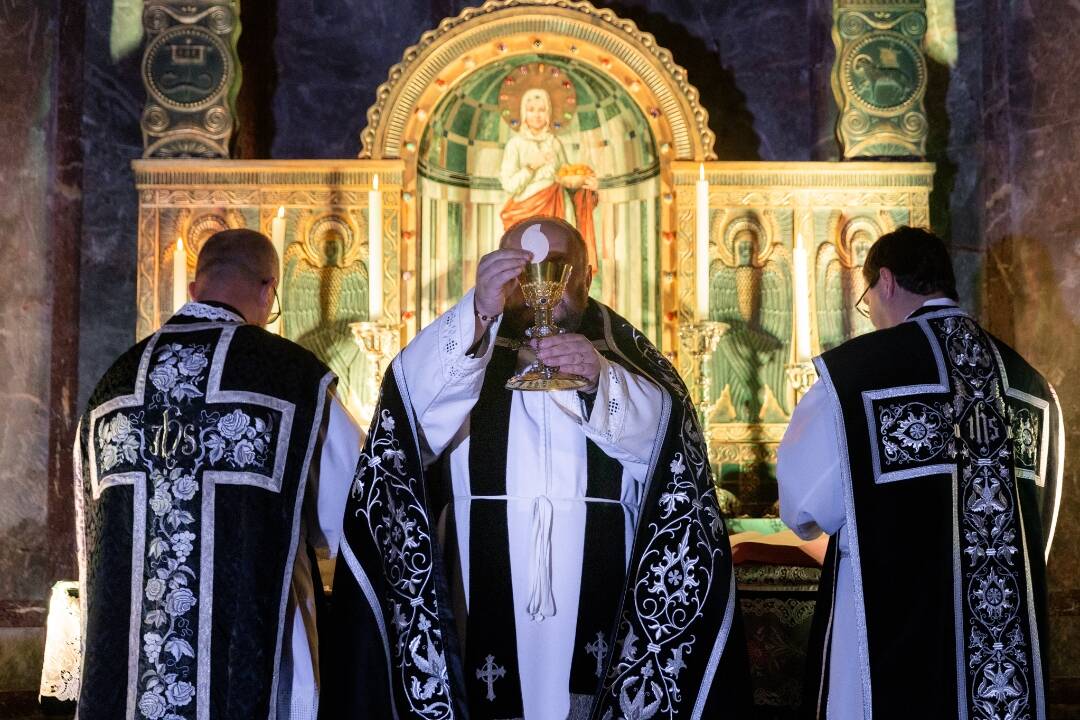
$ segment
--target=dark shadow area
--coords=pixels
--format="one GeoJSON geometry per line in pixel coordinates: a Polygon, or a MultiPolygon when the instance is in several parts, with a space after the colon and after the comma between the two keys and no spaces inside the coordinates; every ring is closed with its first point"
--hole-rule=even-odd
{"type": "Polygon", "coordinates": [[[927,88],[924,101],[929,126],[926,147],[926,159],[936,165],[929,205],[931,226],[938,235],[946,239],[951,238],[952,222],[952,197],[957,175],[957,166],[949,156],[949,146],[951,135],[951,119],[948,106],[951,72],[948,66],[927,58],[927,88]]]}
{"type": "Polygon", "coordinates": [[[277,34],[278,0],[262,0],[257,3],[241,3],[240,10],[241,31],[237,48],[241,68],[242,82],[236,103],[237,126],[231,156],[237,159],[265,159],[271,157],[271,148],[276,127],[274,122],[273,99],[278,80],[274,49],[274,41],[277,34]]]}
{"type": "MultiPolygon", "coordinates": [[[[709,128],[716,134],[715,151],[719,160],[760,160],[760,140],[753,126],[753,118],[747,107],[747,98],[737,85],[734,74],[724,64],[718,52],[700,38],[690,33],[685,25],[673,21],[665,14],[623,2],[612,2],[603,4],[621,17],[635,22],[638,27],[654,35],[659,45],[671,51],[674,61],[687,70],[688,81],[699,91],[701,104],[709,113],[709,128]]],[[[703,3],[703,7],[719,13],[721,5],[713,3],[703,3]]]]}

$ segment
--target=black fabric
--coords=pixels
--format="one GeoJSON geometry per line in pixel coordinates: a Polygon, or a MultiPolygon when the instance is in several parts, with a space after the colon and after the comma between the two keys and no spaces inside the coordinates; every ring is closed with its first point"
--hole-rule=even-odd
{"type": "Polygon", "coordinates": [[[487,368],[483,385],[471,415],[478,420],[470,424],[470,491],[476,499],[470,502],[469,553],[469,608],[466,621],[465,652],[466,679],[471,715],[475,718],[517,718],[523,715],[517,648],[506,503],[503,499],[485,501],[483,496],[505,496],[509,422],[513,393],[504,385],[514,373],[517,352],[497,344],[487,368]],[[499,628],[497,633],[490,632],[490,628],[499,628]]]}
{"type": "MultiPolygon", "coordinates": [[[[1008,347],[989,336],[961,311],[924,308],[914,321],[857,338],[824,354],[818,361],[825,368],[841,410],[854,503],[855,537],[870,666],[870,690],[874,717],[956,717],[962,703],[972,712],[1003,712],[1009,703],[1033,713],[1044,691],[1036,671],[1045,675],[1045,642],[1041,506],[1046,505],[1045,491],[1015,474],[1016,446],[1008,426],[1013,399],[1006,395],[1004,381],[1031,381],[1025,387],[1055,407],[1048,385],[1032,380],[1039,375],[1008,347]],[[1001,596],[1013,604],[997,617],[1012,618],[1008,638],[987,639],[976,619],[994,616],[1001,596]],[[998,568],[1013,580],[989,574],[1000,556],[982,554],[982,546],[1016,557],[998,568]],[[1033,580],[1036,628],[1030,627],[1026,578],[1033,580]],[[955,581],[954,562],[968,581],[955,581]],[[944,367],[946,389],[936,389],[944,367]],[[954,496],[953,473],[957,475],[958,496],[954,496]],[[958,533],[959,549],[954,551],[954,533],[958,533]],[[1013,638],[1022,649],[1010,651],[1013,638]]],[[[817,635],[810,657],[821,653],[823,637],[817,635]]]]}
{"type": "Polygon", "coordinates": [[[398,385],[395,360],[383,379],[380,397],[364,446],[344,518],[340,556],[335,572],[329,655],[333,658],[321,692],[320,719],[333,720],[344,718],[468,718],[466,682],[441,549],[436,536],[426,480],[407,389],[398,385]]]}
{"type": "Polygon", "coordinates": [[[621,464],[606,454],[591,439],[586,439],[588,498],[615,501],[606,503],[590,502],[586,503],[586,519],[579,610],[570,680],[570,691],[576,694],[596,694],[602,677],[603,668],[612,650],[619,599],[616,593],[597,592],[597,589],[621,587],[625,580],[626,545],[624,528],[626,521],[624,508],[618,503],[621,499],[623,470],[621,464]]]}
{"type": "MultiPolygon", "coordinates": [[[[835,610],[834,604],[837,587],[838,557],[838,540],[836,534],[829,539],[821,573],[821,578],[815,600],[815,612],[811,625],[808,654],[806,660],[806,672],[803,684],[803,695],[800,708],[800,716],[806,720],[825,720],[828,699],[829,661],[835,610]]],[[[852,618],[841,618],[839,622],[851,622],[852,618]]]]}
{"type": "MultiPolygon", "coordinates": [[[[80,433],[87,570],[85,596],[88,618],[79,712],[84,719],[125,717],[129,682],[135,683],[135,704],[152,714],[169,701],[168,713],[194,718],[197,693],[208,695],[210,718],[248,718],[268,713],[282,621],[281,592],[292,571],[289,555],[297,509],[306,477],[304,463],[321,439],[311,431],[327,419],[316,414],[328,369],[308,352],[257,327],[178,316],[118,359],[93,391],[80,433]],[[221,370],[219,392],[255,393],[292,404],[293,414],[279,490],[231,483],[239,470],[273,476],[283,414],[257,399],[208,398],[215,349],[233,333],[221,370]],[[135,491],[130,478],[136,472],[145,491],[145,544],[133,551],[143,557],[144,575],[133,582],[132,553],[135,491]],[[206,652],[198,643],[200,609],[211,602],[210,687],[199,687],[195,657],[206,652]],[[242,428],[226,416],[236,410],[250,418],[250,436],[239,434],[217,454],[212,439],[242,428]],[[202,598],[200,579],[211,534],[213,542],[213,594],[202,598]],[[134,393],[141,360],[149,353],[143,402],[124,398],[134,393]],[[140,617],[137,637],[128,643],[133,594],[140,617]],[[92,462],[100,479],[109,480],[98,499],[92,498],[92,462]],[[202,514],[201,499],[213,486],[213,522],[202,514]],[[166,643],[154,659],[146,648],[153,633],[166,643]],[[92,420],[91,412],[112,400],[124,404],[92,420]],[[129,678],[128,657],[137,657],[137,677],[129,678]],[[170,677],[171,686],[156,685],[152,673],[170,677]],[[154,579],[166,582],[160,596],[149,585],[154,579]],[[206,470],[227,474],[222,480],[207,479],[206,470]],[[120,418],[128,426],[121,432],[110,426],[120,418]],[[191,532],[187,549],[179,532],[191,532]],[[157,429],[162,425],[175,429],[172,436],[157,429]],[[108,446],[127,448],[114,456],[108,446]],[[127,446],[108,439],[126,437],[127,446]],[[186,473],[196,484],[181,482],[186,473]],[[255,420],[266,423],[256,433],[255,420]]],[[[295,551],[308,552],[302,541],[295,551]]]]}
{"type": "MultiPolygon", "coordinates": [[[[605,355],[628,370],[649,377],[665,394],[663,433],[656,439],[651,473],[645,482],[627,576],[618,595],[615,631],[591,714],[596,720],[638,712],[641,716],[690,717],[697,707],[711,713],[723,708],[727,717],[750,717],[749,672],[736,601],[728,540],[716,500],[705,443],[685,387],[668,360],[625,320],[590,300],[583,326],[601,328],[605,355]]],[[[356,562],[339,562],[335,588],[346,587],[350,597],[374,597],[376,613],[367,601],[355,607],[335,602],[336,633],[345,652],[338,658],[345,675],[323,692],[336,717],[356,717],[372,703],[351,685],[378,661],[354,647],[386,642],[391,688],[370,690],[394,697],[398,718],[467,717],[459,646],[448,637],[448,598],[436,590],[446,581],[430,558],[439,550],[433,539],[423,466],[407,388],[400,385],[400,360],[395,360],[383,383],[379,406],[358,469],[346,517],[343,553],[355,552],[356,562]],[[400,527],[408,522],[408,532],[396,535],[385,527],[400,527]],[[385,523],[386,509],[392,507],[398,520],[385,523]],[[444,665],[449,673],[430,674],[444,665]]]]}

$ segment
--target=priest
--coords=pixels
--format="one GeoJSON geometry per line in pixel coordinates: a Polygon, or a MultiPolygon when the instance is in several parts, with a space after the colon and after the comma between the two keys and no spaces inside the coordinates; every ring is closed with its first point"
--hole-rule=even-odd
{"type": "Polygon", "coordinates": [[[199,256],[189,301],[156,332],[120,356],[97,385],[79,427],[75,450],[77,544],[84,613],[84,663],[78,709],[81,720],[269,718],[308,720],[317,716],[320,667],[316,620],[323,587],[314,560],[317,548],[332,555],[340,538],[342,514],[362,438],[335,394],[335,377],[305,349],[265,331],[278,283],[278,259],[270,240],[253,230],[228,230],[209,237],[199,256]]]}
{"type": "Polygon", "coordinates": [[[640,332],[608,308],[587,298],[592,277],[582,236],[562,219],[532,218],[514,226],[478,265],[476,288],[413,340],[391,364],[350,497],[334,593],[336,653],[327,693],[331,717],[547,719],[649,717],[712,717],[719,709],[745,711],[749,696],[745,647],[741,639],[728,541],[716,501],[706,449],[688,394],[673,367],[640,332]],[[546,259],[570,263],[572,275],[553,318],[567,333],[528,343],[521,342],[531,314],[525,306],[517,280],[527,261],[546,259]],[[522,392],[505,389],[507,379],[536,358],[588,381],[582,391],[522,392]]]}
{"type": "Polygon", "coordinates": [[[1045,568],[1058,508],[1064,447],[1060,406],[1049,383],[1015,351],[986,331],[958,305],[954,273],[943,241],[925,230],[903,227],[880,238],[866,257],[863,273],[867,288],[858,305],[879,331],[855,338],[815,359],[819,379],[797,406],[778,453],[781,516],[805,540],[825,532],[831,536],[818,599],[807,698],[809,716],[820,718],[1046,718],[1047,646],[1045,568]]]}

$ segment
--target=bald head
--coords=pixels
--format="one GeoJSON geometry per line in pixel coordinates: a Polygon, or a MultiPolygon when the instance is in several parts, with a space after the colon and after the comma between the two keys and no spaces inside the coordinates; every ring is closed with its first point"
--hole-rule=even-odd
{"type": "Polygon", "coordinates": [[[553,217],[540,216],[527,219],[514,225],[506,231],[501,240],[500,247],[520,249],[522,238],[527,229],[537,225],[548,241],[551,259],[560,259],[570,264],[575,268],[575,272],[584,271],[588,264],[588,254],[585,242],[578,230],[564,220],[553,217]]]}
{"type": "Polygon", "coordinates": [[[231,305],[240,311],[248,322],[263,325],[269,314],[279,277],[278,255],[272,243],[264,234],[248,229],[231,229],[215,233],[205,242],[198,256],[194,281],[191,286],[191,296],[200,301],[217,301],[231,305]]]}

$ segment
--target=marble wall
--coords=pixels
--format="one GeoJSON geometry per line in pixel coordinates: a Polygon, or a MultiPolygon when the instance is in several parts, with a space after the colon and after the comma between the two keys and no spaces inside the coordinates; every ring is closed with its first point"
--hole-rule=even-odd
{"type": "Polygon", "coordinates": [[[32,72],[13,74],[3,82],[5,100],[0,106],[0,219],[0,254],[7,269],[0,294],[0,399],[6,419],[0,424],[0,578],[0,691],[17,688],[34,674],[26,659],[40,655],[42,635],[38,600],[44,597],[49,583],[47,528],[50,327],[52,306],[47,214],[49,157],[47,142],[50,111],[54,99],[50,82],[52,66],[49,8],[32,0],[18,0],[0,9],[0,67],[32,68],[32,72]]]}
{"type": "Polygon", "coordinates": [[[1067,50],[1080,36],[1080,6],[1063,3],[1017,3],[1003,1],[987,3],[986,12],[996,14],[996,27],[982,39],[988,56],[984,70],[984,169],[982,175],[982,271],[985,317],[991,330],[1022,352],[1055,386],[1064,410],[1067,454],[1063,501],[1049,568],[1051,627],[1051,717],[1080,717],[1080,498],[1080,470],[1074,460],[1080,455],[1080,267],[1080,129],[1080,85],[1063,79],[1075,75],[1075,61],[1067,50]]]}

